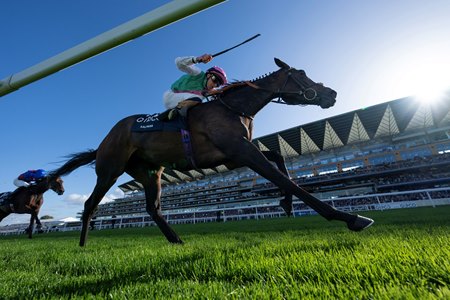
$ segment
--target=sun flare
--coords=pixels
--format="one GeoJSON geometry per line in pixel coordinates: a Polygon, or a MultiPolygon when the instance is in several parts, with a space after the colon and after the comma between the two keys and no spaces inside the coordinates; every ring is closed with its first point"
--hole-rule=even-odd
{"type": "Polygon", "coordinates": [[[431,40],[427,43],[420,44],[396,50],[392,49],[383,55],[384,67],[380,76],[386,83],[387,92],[389,92],[395,97],[413,97],[418,101],[430,104],[439,101],[448,97],[450,89],[450,56],[439,49],[445,48],[442,41],[431,40]]]}
{"type": "Polygon", "coordinates": [[[443,99],[446,93],[450,88],[450,73],[447,62],[428,56],[427,59],[415,60],[415,63],[407,70],[403,81],[404,87],[408,92],[409,95],[414,97],[419,102],[431,104],[443,99]]]}
{"type": "Polygon", "coordinates": [[[437,74],[437,76],[431,76],[426,79],[422,78],[416,81],[418,82],[412,86],[412,91],[411,95],[418,101],[431,104],[442,100],[449,89],[450,82],[450,78],[444,74],[437,74]]]}

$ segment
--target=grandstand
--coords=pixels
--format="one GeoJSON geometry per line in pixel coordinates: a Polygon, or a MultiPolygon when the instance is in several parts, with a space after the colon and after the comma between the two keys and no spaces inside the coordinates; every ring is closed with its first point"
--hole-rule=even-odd
{"type": "MultiPolygon", "coordinates": [[[[255,139],[254,144],[261,150],[278,151],[286,159],[286,166],[292,179],[306,190],[337,208],[346,211],[379,210],[425,206],[450,205],[450,93],[442,101],[431,104],[424,104],[411,97],[394,100],[292,128],[255,139]]],[[[167,169],[162,176],[163,193],[161,200],[163,214],[168,222],[174,224],[266,218],[283,216],[285,212],[277,205],[283,197],[278,188],[248,168],[229,170],[223,165],[213,169],[192,170],[183,172],[167,169]]],[[[152,226],[153,222],[146,212],[144,195],[141,184],[134,180],[118,186],[126,194],[123,198],[99,205],[92,225],[100,229],[119,227],[152,226]]],[[[294,196],[294,217],[316,213],[294,196]]],[[[79,230],[80,222],[65,223],[63,230],[79,230]]]]}

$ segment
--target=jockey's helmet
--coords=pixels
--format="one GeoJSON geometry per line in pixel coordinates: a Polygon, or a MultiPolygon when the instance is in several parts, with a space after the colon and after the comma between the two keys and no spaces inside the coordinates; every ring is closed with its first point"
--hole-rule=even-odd
{"type": "Polygon", "coordinates": [[[217,66],[213,66],[206,71],[207,74],[213,74],[219,81],[220,85],[223,85],[227,83],[227,77],[225,71],[221,68],[217,66]]]}

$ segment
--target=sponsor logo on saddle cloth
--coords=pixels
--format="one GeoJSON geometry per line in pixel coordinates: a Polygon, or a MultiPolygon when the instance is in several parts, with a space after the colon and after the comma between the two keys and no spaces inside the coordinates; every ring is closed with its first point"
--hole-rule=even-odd
{"type": "Polygon", "coordinates": [[[159,121],[159,114],[143,114],[141,115],[137,115],[134,123],[131,129],[132,132],[140,132],[163,131],[180,131],[180,129],[186,129],[186,125],[179,117],[174,120],[168,121],[159,121]]]}

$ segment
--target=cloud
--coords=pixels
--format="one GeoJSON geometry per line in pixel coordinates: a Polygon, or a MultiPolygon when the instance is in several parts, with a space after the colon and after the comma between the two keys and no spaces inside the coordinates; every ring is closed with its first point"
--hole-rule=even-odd
{"type": "Polygon", "coordinates": [[[74,193],[66,196],[63,201],[71,205],[82,205],[88,199],[89,195],[83,195],[74,193]]]}
{"type": "MultiPolygon", "coordinates": [[[[71,205],[82,205],[88,199],[90,195],[85,195],[74,193],[65,197],[63,201],[71,205]]],[[[107,195],[105,195],[100,203],[101,204],[107,203],[119,198],[122,198],[124,195],[123,191],[118,188],[117,189],[113,191],[114,192],[107,195]]]]}
{"type": "Polygon", "coordinates": [[[105,195],[105,196],[100,203],[102,204],[105,203],[110,202],[114,200],[119,198],[123,198],[124,196],[124,195],[123,191],[118,188],[117,189],[113,191],[114,192],[108,195],[105,195]]]}

